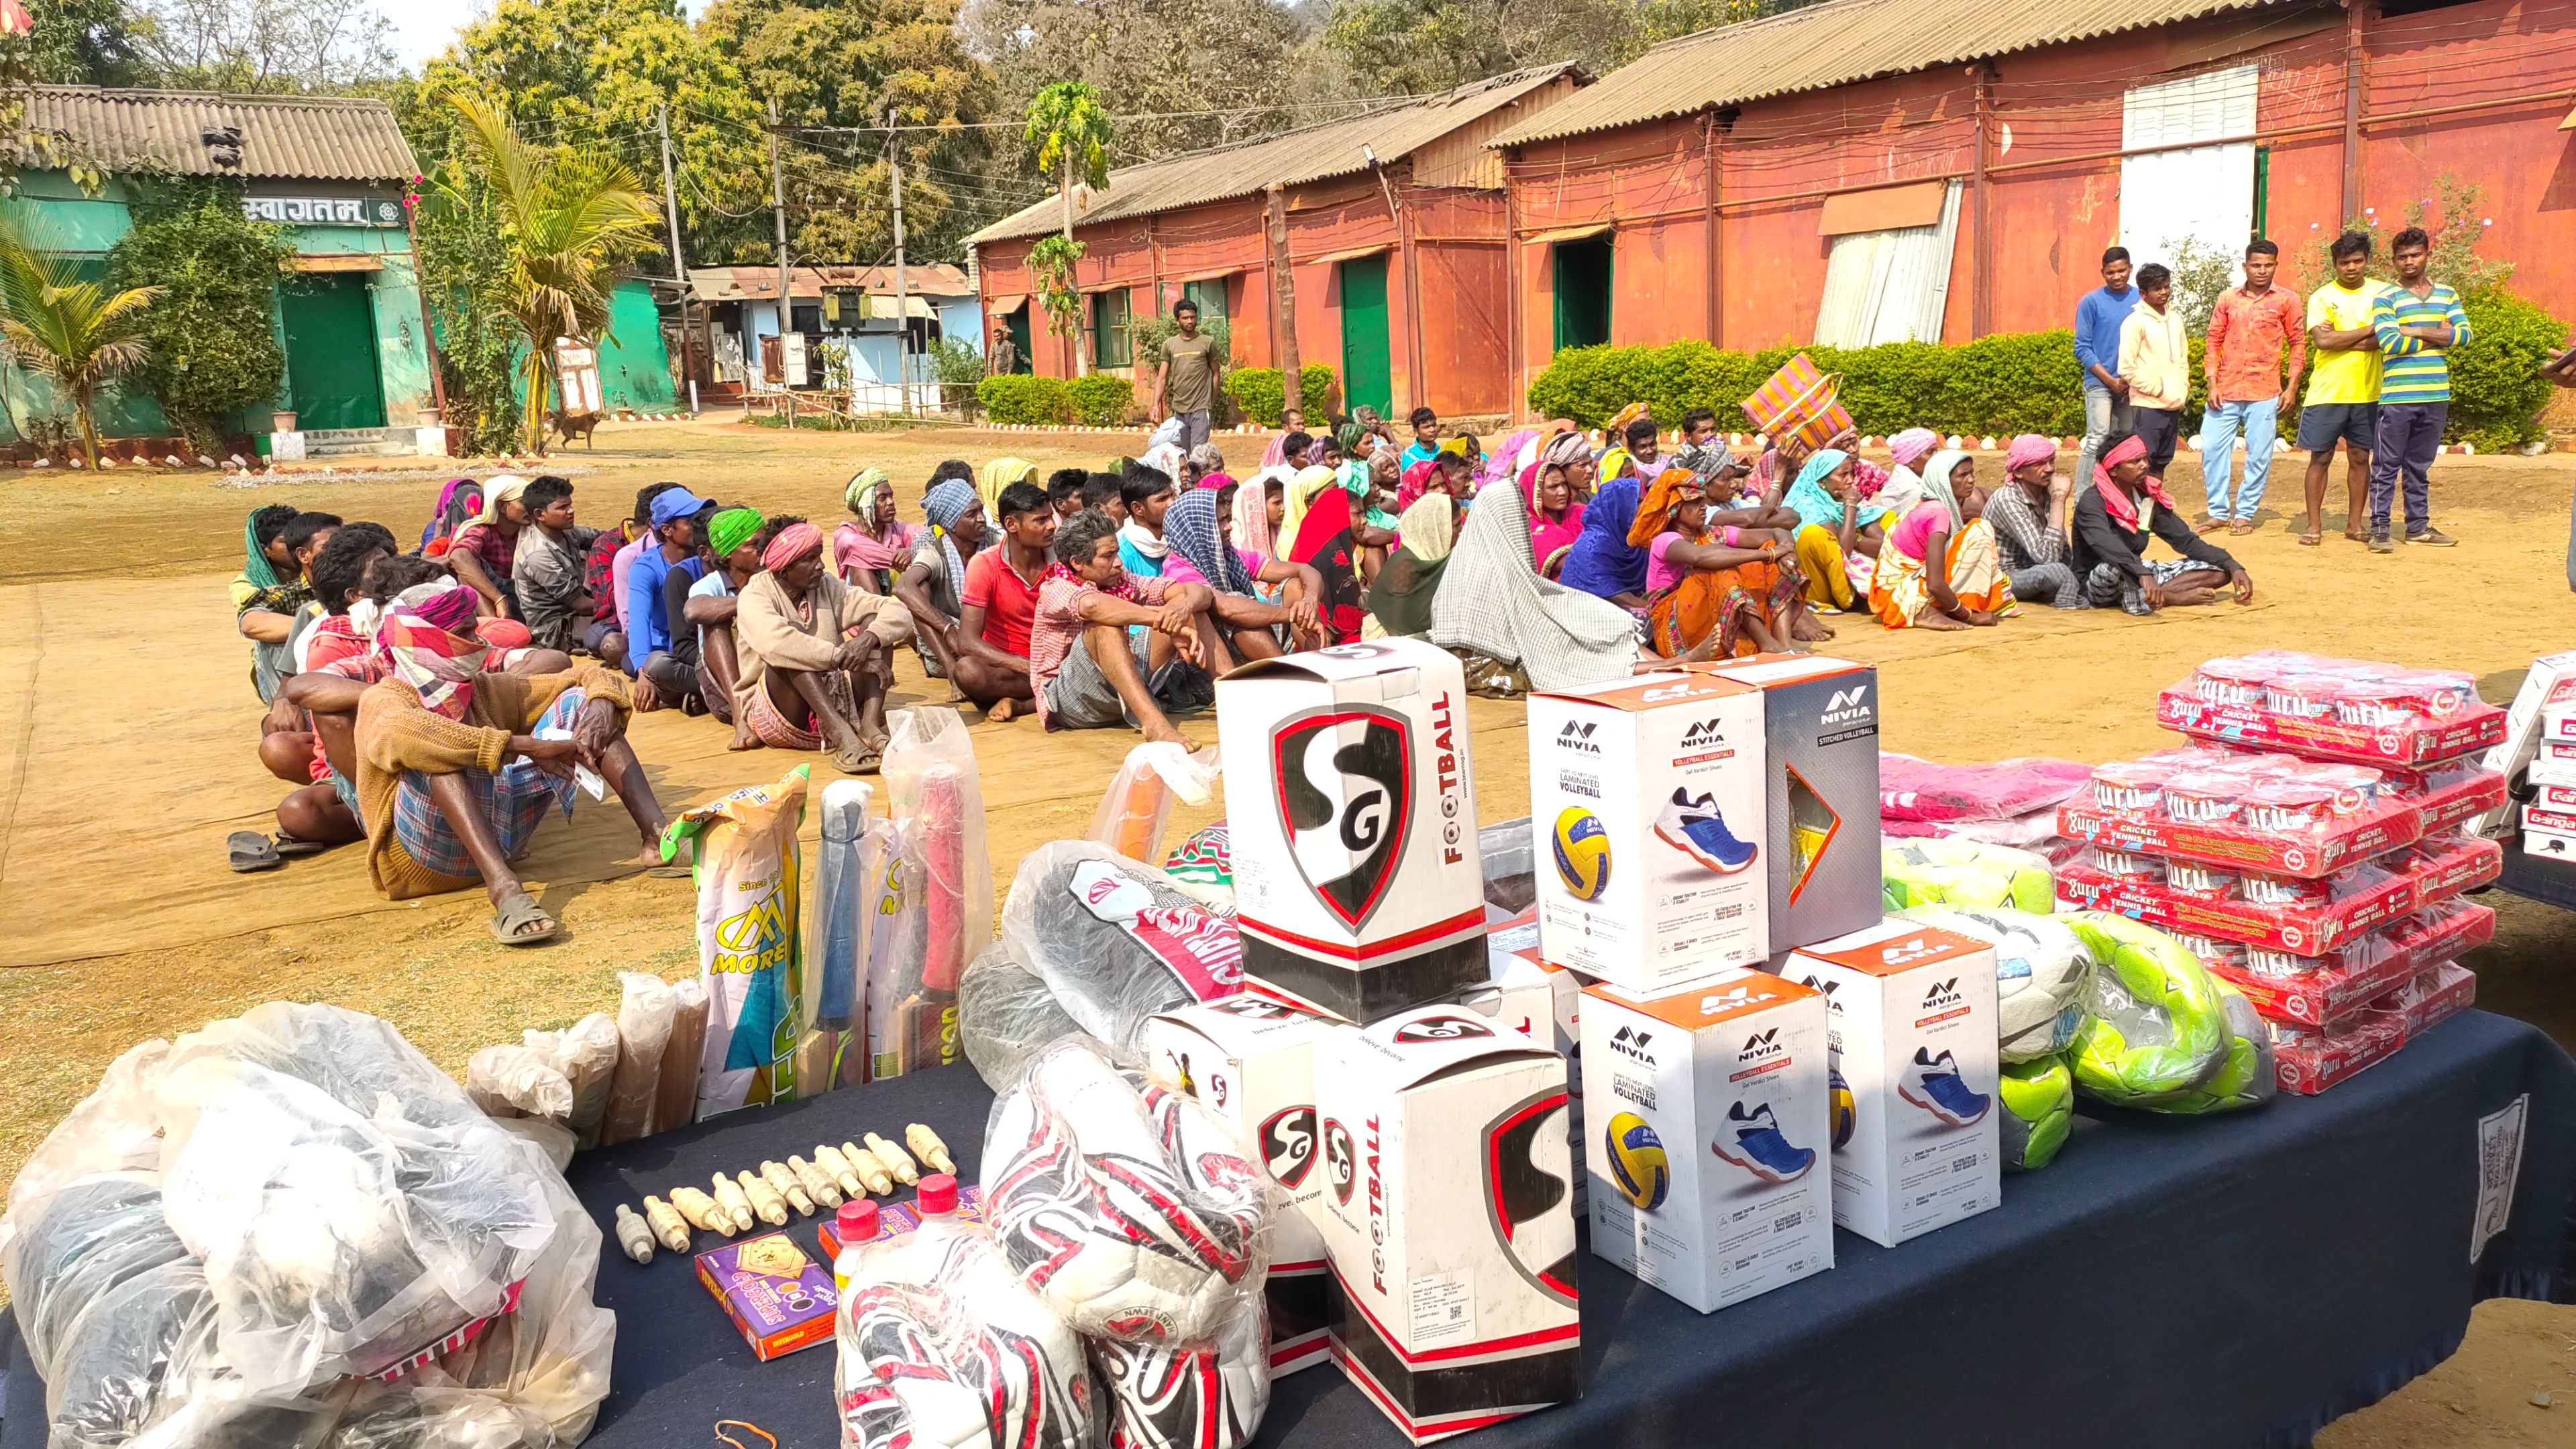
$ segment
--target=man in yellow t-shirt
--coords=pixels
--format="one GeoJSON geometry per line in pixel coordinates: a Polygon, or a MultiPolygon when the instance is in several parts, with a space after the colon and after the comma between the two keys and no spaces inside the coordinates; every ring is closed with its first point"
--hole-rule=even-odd
{"type": "Polygon", "coordinates": [[[2382,376],[2382,358],[2371,320],[2374,301],[2387,284],[2366,276],[2373,242],[2365,232],[2347,231],[2331,245],[2335,279],[2310,294],[2307,316],[2311,349],[2307,384],[2302,400],[2296,446],[2308,453],[2305,477],[2306,520],[2298,542],[2315,547],[2322,539],[2321,512],[2335,443],[2342,440],[2347,460],[2347,539],[2367,543],[2367,488],[2382,376]]]}

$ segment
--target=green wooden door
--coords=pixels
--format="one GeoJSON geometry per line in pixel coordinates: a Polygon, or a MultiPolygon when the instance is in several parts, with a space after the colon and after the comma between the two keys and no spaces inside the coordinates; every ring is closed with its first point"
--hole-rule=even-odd
{"type": "Polygon", "coordinates": [[[1387,266],[1384,254],[1341,262],[1337,268],[1341,300],[1344,407],[1372,406],[1383,416],[1391,414],[1391,354],[1387,307],[1387,266]]]}
{"type": "Polygon", "coordinates": [[[1607,237],[1597,239],[1560,243],[1553,248],[1554,338],[1556,349],[1607,344],[1610,339],[1611,308],[1612,244],[1607,237]]]}
{"type": "Polygon", "coordinates": [[[281,299],[286,335],[289,390],[301,431],[385,427],[386,423],[370,294],[365,274],[353,273],[308,274],[284,292],[281,299]]]}
{"type": "Polygon", "coordinates": [[[1025,303],[1007,314],[1005,319],[1008,332],[1015,350],[1017,362],[1014,371],[1021,374],[1030,374],[1033,369],[1033,356],[1031,347],[1030,305],[1025,303]]]}

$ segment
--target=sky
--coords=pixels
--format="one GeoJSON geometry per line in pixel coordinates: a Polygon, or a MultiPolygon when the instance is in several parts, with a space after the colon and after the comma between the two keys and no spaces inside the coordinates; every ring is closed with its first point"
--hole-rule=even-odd
{"type": "MultiPolygon", "coordinates": [[[[416,74],[422,62],[444,51],[458,30],[488,10],[491,0],[378,0],[378,7],[395,26],[397,56],[416,74]]],[[[693,16],[702,6],[702,0],[684,0],[683,8],[693,16]]]]}

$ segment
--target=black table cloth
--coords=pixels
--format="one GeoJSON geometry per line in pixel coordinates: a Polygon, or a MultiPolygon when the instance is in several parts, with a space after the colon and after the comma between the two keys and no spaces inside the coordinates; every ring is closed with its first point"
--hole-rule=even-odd
{"type": "MultiPolygon", "coordinates": [[[[2576,1063],[2535,1027],[2469,1011],[2328,1093],[2221,1119],[2169,1119],[2089,1107],[2056,1164],[2007,1183],[2002,1208],[1891,1250],[1837,1233],[1834,1270],[1712,1315],[1700,1315],[1587,1255],[1582,1259],[1586,1397],[1476,1434],[1480,1449],[1568,1443],[1587,1449],[1707,1444],[2139,1446],[2300,1444],[2332,1418],[2373,1402],[2450,1355],[2476,1301],[2493,1295],[2576,1298],[2576,1063]]],[[[750,1419],[777,1434],[784,1449],[834,1446],[829,1344],[760,1364],[678,1254],[638,1267],[610,1244],[599,1272],[599,1300],[619,1315],[613,1387],[589,1444],[614,1449],[710,1444],[716,1418],[750,1419]]],[[[964,1067],[878,1083],[585,1155],[569,1177],[606,1232],[618,1203],[874,1131],[896,1138],[914,1120],[940,1131],[971,1178],[990,1095],[964,1067]]],[[[1310,1449],[1400,1446],[1395,1429],[1329,1364],[1278,1383],[1259,1441],[1310,1449]]],[[[41,1391],[16,1350],[0,1449],[41,1445],[41,1391]]],[[[816,1218],[791,1228],[806,1243],[816,1218]]]]}

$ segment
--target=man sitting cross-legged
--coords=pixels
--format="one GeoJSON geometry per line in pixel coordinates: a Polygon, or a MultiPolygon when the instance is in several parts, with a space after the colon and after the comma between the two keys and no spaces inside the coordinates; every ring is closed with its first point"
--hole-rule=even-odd
{"type": "Polygon", "coordinates": [[[1056,524],[1047,495],[1031,482],[1010,482],[996,497],[1005,525],[997,530],[989,523],[977,492],[957,482],[936,484],[924,497],[924,510],[937,529],[893,589],[911,613],[917,635],[938,658],[955,700],[962,697],[986,708],[989,718],[1007,721],[1031,698],[1027,667],[1027,619],[1056,524]],[[1008,629],[1008,610],[1018,602],[1016,636],[1008,629]]]}
{"type": "Polygon", "coordinates": [[[740,676],[739,652],[734,627],[740,591],[760,570],[757,534],[767,520],[756,510],[738,505],[715,512],[708,524],[708,548],[714,560],[706,575],[688,587],[682,605],[678,634],[694,635],[696,676],[700,696],[717,719],[736,726],[730,749],[749,749],[759,744],[733,707],[740,676]]]}
{"type": "Polygon", "coordinates": [[[1100,728],[1124,723],[1152,740],[1183,741],[1166,711],[1203,708],[1213,702],[1211,675],[1231,668],[1234,661],[1212,612],[1213,596],[1207,585],[1129,574],[1118,562],[1118,522],[1098,510],[1087,509],[1059,526],[1053,546],[1055,560],[1041,581],[1031,630],[1030,679],[1041,720],[1047,729],[1100,728]]]}
{"type": "Polygon", "coordinates": [[[906,609],[895,600],[852,588],[824,567],[824,535],[806,520],[790,516],[770,519],[759,532],[762,571],[745,584],[738,597],[734,631],[739,667],[734,710],[760,745],[812,751],[830,745],[832,764],[848,773],[875,770],[885,744],[884,697],[891,684],[891,649],[912,636],[906,609]]]}
{"type": "Polygon", "coordinates": [[[378,627],[378,642],[392,675],[365,689],[356,710],[357,793],[367,830],[369,877],[388,899],[406,899],[483,884],[495,910],[489,931],[505,945],[525,945],[553,938],[561,928],[525,890],[512,869],[549,809],[571,809],[576,764],[594,772],[621,798],[640,836],[638,862],[657,875],[685,873],[660,861],[658,844],[668,821],[624,735],[630,697],[623,677],[584,661],[555,674],[531,677],[480,672],[487,646],[471,633],[476,595],[462,585],[425,584],[395,598],[378,627]]]}

